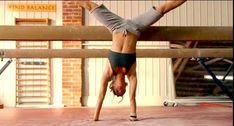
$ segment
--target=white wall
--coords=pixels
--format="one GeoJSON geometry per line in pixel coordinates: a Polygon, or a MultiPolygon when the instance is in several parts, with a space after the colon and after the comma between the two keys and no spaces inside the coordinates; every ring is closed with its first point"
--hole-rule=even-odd
{"type": "MultiPolygon", "coordinates": [[[[15,18],[50,18],[52,21],[52,25],[62,25],[62,1],[50,0],[45,1],[45,0],[40,1],[36,0],[34,1],[0,1],[0,25],[15,25],[15,18]],[[13,12],[8,10],[8,4],[10,3],[55,3],[57,4],[57,8],[56,12],[13,12]]],[[[3,105],[9,107],[13,107],[15,106],[16,88],[16,66],[15,59],[13,59],[13,61],[11,65],[4,72],[0,77],[0,102],[5,104],[3,105]]],[[[52,59],[52,73],[57,73],[52,75],[53,94],[57,94],[53,96],[53,100],[54,106],[62,106],[62,59],[52,59]]],[[[0,49],[15,49],[16,46],[14,41],[4,41],[0,42],[0,49]]],[[[52,48],[61,49],[62,47],[62,42],[53,42],[52,44],[52,48]]],[[[6,63],[8,59],[4,59],[4,63],[0,61],[0,68],[6,63]]]]}
{"type": "MultiPolygon", "coordinates": [[[[163,101],[167,99],[172,99],[175,95],[175,90],[171,89],[174,87],[173,76],[171,65],[171,59],[161,58],[142,58],[137,60],[138,85],[137,90],[137,105],[143,106],[162,105],[163,101]]],[[[187,1],[186,3],[165,15],[158,22],[153,25],[157,26],[232,26],[233,17],[232,14],[232,1],[187,1]]],[[[88,106],[95,106],[98,93],[99,93],[100,83],[101,74],[104,68],[104,65],[107,59],[85,59],[85,70],[84,99],[84,104],[88,106]]],[[[165,1],[159,1],[151,0],[145,1],[95,1],[100,4],[102,3],[113,12],[117,14],[122,17],[131,19],[132,17],[136,16],[145,11],[154,5],[157,5],[165,1]]],[[[128,96],[128,89],[122,103],[117,104],[117,100],[112,101],[113,96],[108,89],[104,104],[104,106],[125,106],[129,105],[128,96]]],[[[169,48],[169,42],[138,42],[137,48],[169,48]]],[[[105,48],[109,49],[111,42],[86,42],[86,48],[105,48]]],[[[86,11],[85,19],[86,25],[102,25],[91,15],[86,11]]]]}

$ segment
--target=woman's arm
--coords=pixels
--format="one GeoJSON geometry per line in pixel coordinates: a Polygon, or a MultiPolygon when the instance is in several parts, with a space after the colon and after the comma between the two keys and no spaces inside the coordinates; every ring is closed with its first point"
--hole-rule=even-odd
{"type": "Polygon", "coordinates": [[[102,107],[103,100],[104,100],[108,85],[108,82],[111,78],[113,74],[112,70],[111,69],[109,61],[107,61],[105,70],[104,70],[101,81],[101,85],[99,94],[96,106],[96,110],[94,115],[94,119],[92,120],[96,121],[100,120],[99,119],[100,112],[102,107]]]}
{"type": "Polygon", "coordinates": [[[137,117],[137,112],[136,101],[135,96],[136,98],[137,81],[136,66],[136,62],[132,67],[130,71],[129,70],[128,79],[130,83],[129,98],[130,96],[130,120],[132,121],[136,121],[137,119],[138,118],[134,118],[134,116],[137,117]],[[132,119],[131,116],[133,116],[133,117],[132,119]]]}

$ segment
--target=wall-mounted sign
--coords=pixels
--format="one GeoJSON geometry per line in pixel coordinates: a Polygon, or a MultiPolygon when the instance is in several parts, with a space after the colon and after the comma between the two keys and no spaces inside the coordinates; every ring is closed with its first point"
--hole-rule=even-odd
{"type": "Polygon", "coordinates": [[[11,3],[9,4],[8,5],[8,9],[12,11],[17,11],[32,12],[55,12],[56,10],[56,4],[34,4],[24,3],[26,4],[18,3],[11,3]]]}

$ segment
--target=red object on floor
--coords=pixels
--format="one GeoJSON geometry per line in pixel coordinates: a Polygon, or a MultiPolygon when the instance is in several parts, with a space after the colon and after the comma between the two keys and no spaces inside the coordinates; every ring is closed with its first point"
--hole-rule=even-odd
{"type": "Polygon", "coordinates": [[[93,116],[95,108],[32,108],[5,108],[0,110],[0,126],[233,126],[233,109],[228,107],[214,107],[216,106],[208,107],[202,107],[191,107],[138,107],[138,112],[137,116],[140,121],[129,121],[129,107],[122,108],[116,107],[108,108],[104,107],[101,112],[100,121],[92,121],[93,116]]]}
{"type": "Polygon", "coordinates": [[[199,106],[204,107],[226,107],[233,108],[233,104],[227,103],[211,103],[203,102],[199,104],[201,105],[199,106]]]}

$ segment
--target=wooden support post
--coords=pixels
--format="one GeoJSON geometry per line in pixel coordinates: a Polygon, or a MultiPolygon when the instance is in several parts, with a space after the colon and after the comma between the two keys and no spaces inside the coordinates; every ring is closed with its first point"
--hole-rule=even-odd
{"type": "MultiPolygon", "coordinates": [[[[174,72],[173,70],[174,74],[175,78],[174,76],[175,80],[175,81],[179,78],[186,65],[189,60],[189,58],[182,58],[182,60],[177,61],[181,63],[179,63],[180,65],[179,67],[179,65],[175,67],[177,68],[173,67],[174,72]]],[[[191,48],[189,47],[193,44],[191,43],[193,42],[189,41],[187,43],[186,41],[185,47],[187,48],[191,48]]],[[[193,48],[196,47],[196,44],[195,44],[193,48]]]]}
{"type": "MultiPolygon", "coordinates": [[[[178,68],[182,62],[183,59],[182,58],[178,58],[175,62],[175,64],[173,66],[173,72],[175,73],[178,68]]],[[[188,42],[186,42],[184,46],[185,48],[189,48],[191,46],[192,42],[190,41],[188,42]]]]}
{"type": "Polygon", "coordinates": [[[0,109],[3,109],[4,107],[4,105],[0,103],[0,109]]]}
{"type": "MultiPolygon", "coordinates": [[[[112,37],[109,31],[105,27],[101,26],[0,26],[0,40],[7,41],[7,40],[18,41],[37,41],[35,40],[44,41],[111,41],[112,37]]],[[[171,27],[163,26],[156,27],[152,27],[145,31],[141,36],[140,40],[149,41],[198,41],[202,42],[207,41],[231,41],[232,43],[233,37],[233,28],[231,27],[183,27],[169,26],[171,27]]]]}
{"type": "Polygon", "coordinates": [[[174,79],[175,77],[175,81],[179,78],[184,69],[186,65],[189,60],[189,58],[184,58],[182,61],[181,66],[177,69],[175,73],[176,73],[174,79]]]}
{"type": "MultiPolygon", "coordinates": [[[[5,58],[106,58],[108,54],[109,50],[107,49],[0,49],[1,54],[0,57],[5,58]]],[[[233,50],[232,48],[228,48],[222,49],[213,48],[211,49],[141,49],[137,50],[137,57],[140,58],[178,58],[203,57],[233,57],[233,50]]]]}

